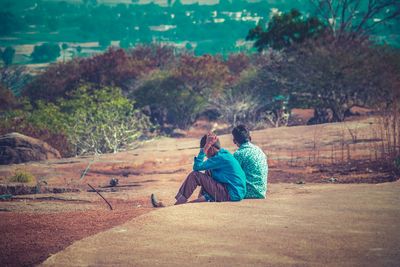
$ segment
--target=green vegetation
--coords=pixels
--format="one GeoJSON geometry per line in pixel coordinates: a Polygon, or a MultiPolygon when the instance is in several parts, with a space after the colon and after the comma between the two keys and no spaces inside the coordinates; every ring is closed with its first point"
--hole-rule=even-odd
{"type": "Polygon", "coordinates": [[[61,52],[60,46],[57,44],[44,43],[44,44],[38,46],[34,46],[34,49],[31,55],[31,57],[33,61],[38,63],[43,62],[48,62],[56,60],[60,55],[60,50],[61,52]]]}
{"type": "MultiPolygon", "coordinates": [[[[399,49],[387,45],[383,46],[366,36],[365,30],[355,31],[342,25],[336,28],[322,20],[323,9],[314,17],[308,17],[295,10],[275,15],[265,29],[258,26],[250,32],[260,53],[232,53],[225,56],[217,55],[197,55],[193,47],[186,45],[187,50],[165,45],[137,45],[131,48],[110,48],[105,52],[91,57],[74,59],[52,64],[41,73],[32,79],[25,75],[24,70],[13,65],[2,68],[0,72],[0,134],[15,131],[46,141],[66,156],[94,153],[106,153],[128,148],[137,141],[153,135],[169,133],[176,128],[187,129],[200,117],[216,118],[232,126],[243,123],[253,127],[277,127],[287,124],[291,108],[314,108],[315,116],[309,123],[339,122],[344,120],[354,106],[372,107],[381,111],[393,124],[391,135],[393,151],[397,151],[399,124],[400,93],[399,89],[400,57],[399,49]]],[[[119,10],[122,22],[127,17],[131,19],[130,6],[99,6],[93,2],[88,2],[80,9],[96,13],[96,18],[111,10],[119,10]]],[[[49,43],[35,48],[38,62],[51,60],[49,43]]],[[[102,22],[104,42],[112,40],[108,34],[119,34],[114,25],[102,22]]],[[[64,57],[71,47],[66,42],[63,46],[55,45],[52,54],[59,56],[62,47],[64,57]]],[[[125,39],[127,47],[134,43],[126,33],[120,33],[125,39]]],[[[361,28],[378,26],[356,21],[361,28]]],[[[366,16],[368,23],[374,23],[374,18],[366,16]]],[[[87,27],[99,27],[94,22],[91,26],[89,19],[87,27]]],[[[185,21],[191,13],[180,18],[185,21]]],[[[76,53],[83,51],[77,46],[76,53]]],[[[204,45],[208,45],[207,40],[203,38],[204,45]]],[[[72,5],[70,11],[78,7],[72,5]]],[[[152,8],[146,5],[139,8],[152,8]]]]}
{"type": "Polygon", "coordinates": [[[9,177],[9,181],[11,182],[20,183],[32,183],[36,181],[36,180],[35,176],[31,173],[26,171],[20,170],[16,170],[15,174],[13,176],[9,177]]]}
{"type": "Polygon", "coordinates": [[[0,49],[0,56],[5,66],[8,66],[12,64],[14,57],[15,53],[15,49],[11,47],[6,47],[4,50],[0,49]]]}
{"type": "MultiPolygon", "coordinates": [[[[57,109],[59,106],[60,117],[62,120],[64,130],[69,138],[74,147],[75,154],[116,152],[123,148],[127,148],[133,145],[135,141],[152,128],[147,116],[134,108],[134,103],[123,96],[119,88],[111,87],[106,87],[95,90],[86,85],[80,87],[69,96],[71,97],[68,101],[62,100],[55,105],[49,104],[43,108],[43,113],[48,109],[57,109]]],[[[57,125],[58,121],[52,121],[51,124],[57,125]]],[[[37,118],[39,123],[44,120],[41,118],[37,118]]]]}
{"type": "Polygon", "coordinates": [[[31,131],[34,129],[33,135],[37,135],[56,148],[64,155],[78,155],[88,153],[103,153],[116,152],[123,148],[131,147],[137,139],[152,128],[147,116],[134,108],[134,103],[123,96],[119,88],[111,87],[94,88],[89,85],[84,85],[79,87],[68,95],[68,99],[59,99],[54,103],[47,103],[41,100],[35,102],[35,108],[26,102],[23,108],[3,113],[2,128],[9,130],[15,129],[20,132],[31,131]]]}
{"type": "MultiPolygon", "coordinates": [[[[151,2],[147,4],[140,4],[134,1],[130,4],[102,4],[102,1],[63,1],[0,0],[0,37],[8,37],[0,41],[2,47],[24,44],[59,43],[68,43],[71,51],[81,43],[97,43],[101,46],[94,49],[105,51],[112,41],[125,48],[133,47],[139,44],[160,43],[166,43],[181,47],[187,47],[197,55],[210,54],[221,54],[225,56],[232,52],[243,51],[251,51],[249,42],[244,41],[247,32],[259,24],[259,28],[253,33],[279,46],[298,40],[307,35],[314,35],[323,26],[336,34],[344,32],[356,32],[371,36],[381,43],[385,42],[399,46],[400,35],[396,13],[399,9],[397,0],[351,0],[347,1],[337,0],[293,0],[271,1],[219,1],[218,5],[183,4],[179,1],[173,1],[167,6],[158,5],[151,2]],[[282,23],[288,20],[281,13],[292,18],[287,25],[282,23]],[[281,29],[292,29],[298,32],[281,31],[281,29]],[[288,12],[292,9],[298,9],[298,13],[288,12]],[[329,3],[335,5],[330,10],[329,3]],[[269,31],[263,28],[268,25],[269,31]],[[290,39],[281,39],[286,36],[290,39]],[[374,3],[368,6],[368,2],[374,3]],[[363,14],[367,16],[364,20],[363,14]],[[367,9],[372,6],[372,10],[367,9]]],[[[97,51],[83,48],[84,53],[78,52],[79,56],[88,56],[97,51]]]]}
{"type": "Polygon", "coordinates": [[[185,86],[184,82],[177,77],[166,72],[156,72],[149,77],[135,92],[135,98],[139,104],[140,107],[148,106],[153,114],[153,118],[160,124],[168,123],[179,128],[186,128],[191,125],[196,117],[204,108],[206,102],[204,97],[185,86]]]}
{"type": "Polygon", "coordinates": [[[280,49],[288,47],[296,43],[301,43],[310,38],[316,38],[324,33],[326,26],[318,18],[314,17],[305,18],[298,10],[294,9],[289,12],[281,14],[276,14],[273,16],[266,29],[264,29],[263,22],[259,23],[256,27],[250,30],[245,40],[255,40],[254,46],[259,52],[271,46],[274,49],[280,49]]]}

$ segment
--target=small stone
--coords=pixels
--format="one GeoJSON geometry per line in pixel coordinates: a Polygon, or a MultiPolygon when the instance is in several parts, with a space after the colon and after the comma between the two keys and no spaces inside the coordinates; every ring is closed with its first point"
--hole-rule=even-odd
{"type": "Polygon", "coordinates": [[[118,185],[119,181],[117,178],[111,178],[109,183],[111,187],[116,187],[114,186],[118,185]]]}

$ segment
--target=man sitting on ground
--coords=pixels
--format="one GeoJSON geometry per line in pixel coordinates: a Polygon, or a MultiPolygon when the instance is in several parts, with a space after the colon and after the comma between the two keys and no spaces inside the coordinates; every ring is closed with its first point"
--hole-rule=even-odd
{"type": "Polygon", "coordinates": [[[241,166],[246,176],[246,184],[247,192],[245,198],[265,198],[267,190],[267,181],[268,169],[267,158],[263,151],[257,146],[251,143],[251,137],[249,132],[244,125],[240,125],[232,129],[233,141],[239,148],[234,152],[234,156],[241,166]]]}
{"type": "MultiPolygon", "coordinates": [[[[220,142],[215,134],[210,133],[202,138],[200,142],[200,151],[198,155],[194,160],[193,171],[188,176],[180,188],[176,196],[176,201],[175,205],[186,203],[198,186],[202,188],[198,199],[190,202],[197,202],[214,201],[218,202],[227,201],[239,201],[243,199],[246,193],[246,180],[244,172],[237,161],[230,152],[220,146],[220,142]],[[206,174],[199,171],[210,171],[206,174]],[[206,154],[208,159],[205,162],[204,160],[206,154]]],[[[151,200],[154,207],[161,207],[164,205],[157,200],[153,193],[151,200]]]]}

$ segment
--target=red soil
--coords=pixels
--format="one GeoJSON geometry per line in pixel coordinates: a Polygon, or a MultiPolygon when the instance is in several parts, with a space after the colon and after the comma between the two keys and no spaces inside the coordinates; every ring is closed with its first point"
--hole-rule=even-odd
{"type": "Polygon", "coordinates": [[[73,242],[121,224],[149,211],[151,208],[135,207],[126,203],[120,203],[116,206],[113,202],[114,211],[107,210],[102,203],[98,203],[98,209],[94,210],[73,212],[45,213],[0,212],[0,234],[1,238],[0,247],[0,258],[1,266],[33,266],[42,262],[48,257],[72,244],[73,242]]]}

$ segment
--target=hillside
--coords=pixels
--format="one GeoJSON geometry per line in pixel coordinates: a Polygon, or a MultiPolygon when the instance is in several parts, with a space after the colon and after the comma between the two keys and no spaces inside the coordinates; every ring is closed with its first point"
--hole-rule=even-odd
{"type": "MultiPolygon", "coordinates": [[[[198,153],[198,138],[162,138],[145,143],[135,150],[97,156],[78,157],[52,161],[0,166],[0,182],[2,187],[13,186],[7,180],[17,169],[34,174],[37,180],[45,183],[31,184],[32,187],[47,188],[75,188],[81,191],[71,193],[24,195],[16,196],[10,200],[0,202],[1,226],[1,234],[4,238],[0,248],[4,252],[1,261],[15,265],[29,265],[43,261],[51,254],[58,252],[75,241],[122,223],[152,210],[148,199],[151,193],[157,193],[162,200],[169,205],[173,203],[173,197],[180,184],[191,169],[193,156],[198,153]],[[114,210],[110,212],[105,202],[88,187],[87,182],[97,188],[111,204],[114,210]],[[111,177],[119,178],[119,186],[110,188],[108,184],[111,177]],[[37,232],[41,232],[41,239],[37,238],[37,232]],[[57,236],[51,233],[57,229],[57,236]],[[86,168],[87,174],[81,178],[86,168]]],[[[278,197],[289,193],[289,198],[294,198],[302,186],[310,184],[331,184],[330,188],[334,189],[336,183],[377,183],[397,180],[399,176],[393,170],[391,166],[380,159],[380,139],[373,134],[378,126],[376,118],[372,117],[348,122],[308,126],[287,127],[254,131],[252,135],[254,143],[263,148],[269,159],[269,195],[278,197]],[[294,196],[286,188],[291,188],[297,192],[294,196]],[[353,142],[355,132],[358,140],[353,142]]],[[[230,135],[222,135],[221,139],[222,145],[231,151],[235,149],[230,135]]],[[[197,136],[201,136],[207,129],[197,129],[197,136]]]]}

